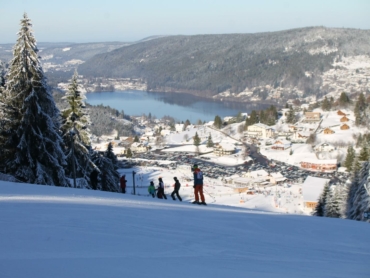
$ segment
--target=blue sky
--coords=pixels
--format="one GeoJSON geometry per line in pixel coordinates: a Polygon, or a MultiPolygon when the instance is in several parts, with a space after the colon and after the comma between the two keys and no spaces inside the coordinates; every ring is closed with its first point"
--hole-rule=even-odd
{"type": "Polygon", "coordinates": [[[112,41],[135,41],[149,36],[156,35],[236,33],[250,33],[274,31],[311,26],[342,27],[349,28],[370,29],[370,0],[235,0],[98,0],[65,0],[61,1],[49,0],[0,0],[0,43],[14,43],[19,27],[19,21],[25,11],[33,22],[36,39],[40,42],[89,42],[112,41]]]}

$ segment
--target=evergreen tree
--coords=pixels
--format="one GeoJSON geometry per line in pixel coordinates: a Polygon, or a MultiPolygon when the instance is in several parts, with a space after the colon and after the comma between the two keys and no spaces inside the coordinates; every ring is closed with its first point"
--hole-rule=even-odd
{"type": "Polygon", "coordinates": [[[13,175],[19,180],[29,183],[68,186],[64,170],[66,163],[65,156],[63,152],[63,141],[59,133],[60,125],[59,121],[60,113],[56,106],[46,81],[38,56],[36,41],[32,33],[30,19],[24,14],[16,43],[13,49],[13,58],[10,64],[2,99],[1,106],[3,114],[1,118],[0,131],[1,157],[6,164],[6,172],[13,175]]]}
{"type": "Polygon", "coordinates": [[[319,217],[325,216],[325,211],[326,203],[327,203],[330,191],[330,188],[328,183],[326,183],[323,189],[323,191],[319,198],[318,202],[313,213],[314,216],[321,216],[319,217]]]}
{"type": "Polygon", "coordinates": [[[105,153],[104,152],[105,157],[106,157],[111,160],[114,167],[114,169],[118,169],[118,161],[117,157],[114,153],[113,150],[113,146],[111,142],[110,142],[107,147],[107,149],[105,153]]]}
{"type": "Polygon", "coordinates": [[[91,140],[90,142],[91,134],[88,126],[90,123],[90,119],[84,101],[86,97],[79,89],[77,78],[79,77],[76,70],[68,87],[68,90],[63,98],[67,103],[68,107],[61,112],[62,116],[62,123],[61,127],[62,135],[65,145],[67,161],[69,166],[65,171],[70,178],[74,172],[76,177],[88,179],[88,174],[91,168],[95,168],[96,167],[89,157],[89,148],[91,148],[91,140]]]}
{"type": "Polygon", "coordinates": [[[3,88],[5,85],[5,66],[1,60],[0,63],[0,93],[1,93],[3,88]]]}
{"type": "Polygon", "coordinates": [[[128,148],[126,152],[126,157],[129,158],[133,157],[133,156],[132,152],[130,148],[128,148]]]}
{"type": "Polygon", "coordinates": [[[366,142],[362,144],[362,146],[359,156],[359,161],[368,161],[369,159],[369,150],[367,146],[367,143],[366,142]]]}
{"type": "Polygon", "coordinates": [[[347,169],[348,172],[350,172],[352,171],[352,167],[355,156],[355,152],[352,146],[350,146],[352,145],[348,146],[347,151],[347,155],[345,160],[344,165],[347,169]]]}
{"type": "Polygon", "coordinates": [[[217,115],[216,114],[213,125],[218,129],[220,129],[222,126],[222,122],[221,118],[217,115]]]}
{"type": "Polygon", "coordinates": [[[330,102],[327,98],[326,96],[323,101],[321,106],[322,110],[327,111],[329,111],[331,109],[331,105],[330,102]]]}
{"type": "Polygon", "coordinates": [[[254,110],[252,110],[251,114],[247,118],[245,122],[245,128],[247,128],[247,127],[256,123],[258,123],[259,119],[258,118],[257,112],[254,110]]]}
{"type": "Polygon", "coordinates": [[[214,146],[214,144],[212,138],[210,133],[207,141],[207,147],[210,148],[214,146]]]}
{"type": "Polygon", "coordinates": [[[109,153],[110,153],[109,148],[109,144],[108,147],[107,151],[103,155],[97,152],[94,152],[92,159],[95,165],[99,168],[100,172],[100,182],[98,183],[98,187],[97,189],[104,191],[118,192],[119,188],[118,186],[119,182],[120,175],[119,174],[116,170],[114,165],[112,161],[109,157],[105,156],[109,153]]]}
{"type": "Polygon", "coordinates": [[[139,142],[139,139],[137,135],[134,137],[134,142],[139,142]]]}
{"type": "Polygon", "coordinates": [[[200,139],[197,132],[196,132],[195,136],[193,138],[193,144],[198,147],[200,144],[200,139]]]}
{"type": "Polygon", "coordinates": [[[355,123],[357,126],[360,125],[364,125],[365,123],[365,116],[364,114],[367,107],[366,101],[364,96],[361,92],[356,103],[354,111],[355,117],[355,123]]]}
{"type": "Polygon", "coordinates": [[[296,118],[295,113],[292,107],[290,107],[286,117],[286,122],[289,123],[293,124],[296,123],[296,118]]]}
{"type": "Polygon", "coordinates": [[[346,93],[344,92],[342,92],[339,98],[338,102],[341,107],[347,107],[350,102],[350,100],[346,93]]]}
{"type": "Polygon", "coordinates": [[[325,216],[328,217],[337,218],[341,218],[343,213],[344,200],[343,191],[344,190],[342,185],[337,185],[330,191],[329,196],[327,203],[325,207],[325,216]]]}

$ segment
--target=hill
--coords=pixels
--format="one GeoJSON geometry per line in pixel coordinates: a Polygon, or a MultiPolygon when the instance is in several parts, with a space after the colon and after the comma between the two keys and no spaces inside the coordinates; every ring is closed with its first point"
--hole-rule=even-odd
{"type": "MultiPolygon", "coordinates": [[[[323,73],[333,68],[334,63],[347,56],[370,55],[370,30],[340,29],[317,27],[304,28],[277,32],[249,34],[200,35],[192,36],[169,36],[141,42],[114,50],[108,53],[98,54],[79,66],[79,73],[88,78],[95,77],[143,79],[146,83],[149,91],[185,92],[207,97],[212,97],[218,94],[226,92],[233,94],[244,92],[250,102],[251,94],[263,100],[267,98],[270,93],[271,89],[282,88],[287,90],[288,97],[294,96],[299,97],[312,95],[323,94],[322,79],[323,73]]],[[[285,98],[280,94],[275,100],[285,98]]]]}
{"type": "Polygon", "coordinates": [[[167,200],[152,199],[151,197],[67,188],[6,182],[1,181],[0,186],[0,218],[2,225],[0,232],[0,264],[2,277],[53,277],[57,278],[72,277],[176,277],[180,278],[196,276],[207,277],[368,277],[368,262],[370,258],[369,227],[367,223],[346,220],[267,213],[232,207],[212,205],[206,207],[167,200]]]}

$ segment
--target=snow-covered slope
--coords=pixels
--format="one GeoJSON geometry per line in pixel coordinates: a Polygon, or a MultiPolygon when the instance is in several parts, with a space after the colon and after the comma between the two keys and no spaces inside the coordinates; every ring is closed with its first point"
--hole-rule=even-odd
{"type": "Polygon", "coordinates": [[[6,182],[0,182],[0,269],[2,278],[11,277],[63,278],[68,277],[180,277],[356,277],[369,277],[370,246],[369,237],[370,227],[367,223],[348,220],[276,214],[215,205],[201,206],[169,200],[160,200],[149,197],[83,190],[6,182]]]}

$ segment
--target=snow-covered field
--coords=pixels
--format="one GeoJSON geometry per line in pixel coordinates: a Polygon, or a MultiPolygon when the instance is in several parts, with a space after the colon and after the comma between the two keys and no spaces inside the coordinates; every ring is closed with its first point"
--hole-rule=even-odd
{"type": "Polygon", "coordinates": [[[96,277],[255,277],[369,277],[370,243],[368,236],[370,231],[368,223],[346,220],[271,213],[218,205],[200,206],[178,201],[154,199],[150,197],[87,190],[5,182],[0,182],[0,273],[2,278],[32,277],[43,278],[96,277]]]}

